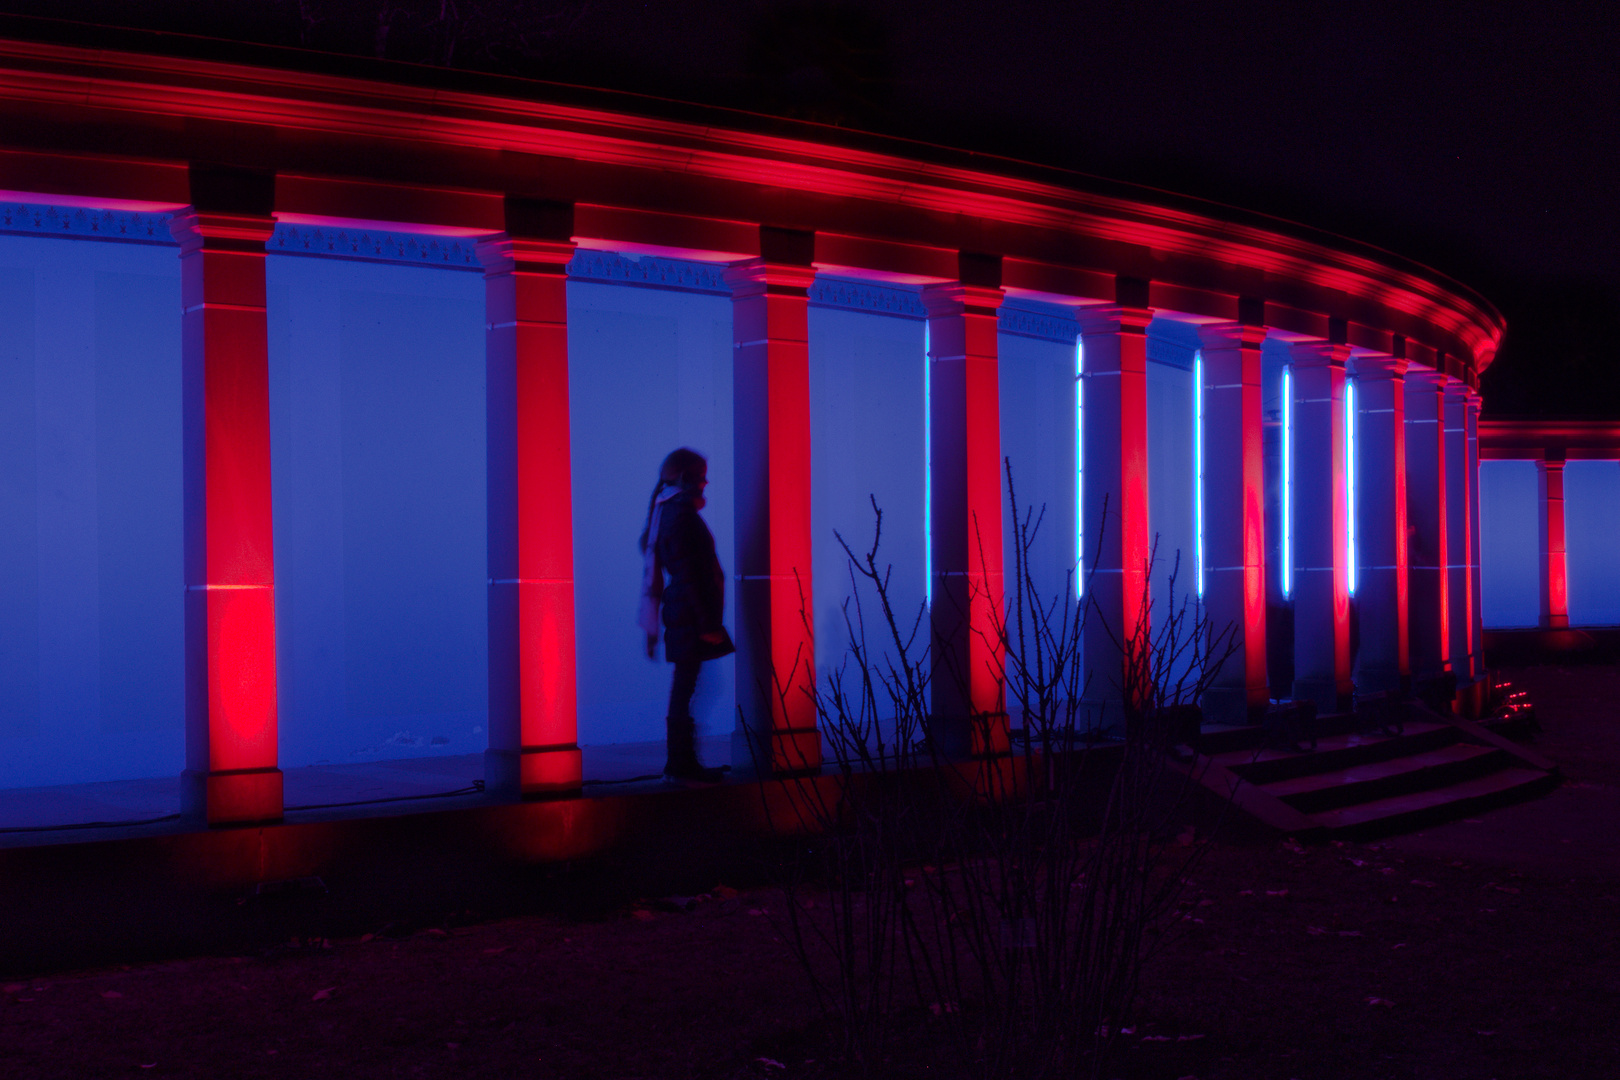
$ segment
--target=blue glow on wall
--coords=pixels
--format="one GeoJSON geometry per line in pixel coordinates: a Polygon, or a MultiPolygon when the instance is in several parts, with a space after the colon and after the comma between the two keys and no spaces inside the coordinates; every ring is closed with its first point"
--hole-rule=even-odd
{"type": "Polygon", "coordinates": [[[1076,509],[1074,523],[1075,548],[1074,553],[1074,585],[1076,598],[1083,596],[1085,577],[1083,516],[1081,509],[1084,505],[1084,355],[1083,338],[1077,335],[1075,347],[1075,392],[1074,445],[1075,479],[1074,505],[1076,509]]]}
{"type": "MultiPolygon", "coordinates": [[[[909,629],[925,603],[924,582],[914,571],[924,560],[925,459],[917,452],[925,439],[924,389],[916,379],[916,358],[924,343],[926,323],[918,319],[812,306],[809,313],[814,623],[818,673],[824,679],[846,658],[849,639],[843,604],[857,594],[846,555],[837,538],[840,534],[859,558],[871,548],[874,527],[873,500],[884,511],[878,566],[896,568],[889,582],[892,603],[904,631],[909,629]]],[[[887,652],[887,635],[870,588],[859,589],[874,651],[887,652]]],[[[919,651],[927,642],[926,630],[916,642],[919,651]]]]}
{"type": "Polygon", "coordinates": [[[923,418],[924,445],[923,449],[924,475],[923,527],[924,533],[924,590],[925,602],[931,609],[933,580],[932,561],[932,528],[931,505],[932,483],[931,428],[931,371],[932,357],[930,328],[925,321],[923,341],[923,389],[924,395],[923,418]]]}
{"type": "Polygon", "coordinates": [[[1282,396],[1282,507],[1281,511],[1282,531],[1281,583],[1284,598],[1291,597],[1293,573],[1293,463],[1292,459],[1293,441],[1293,400],[1292,371],[1290,366],[1283,369],[1282,396]]]}
{"type": "Polygon", "coordinates": [[[487,747],[487,676],[484,345],[483,281],[475,272],[271,254],[265,265],[269,303],[272,447],[277,583],[280,755],[284,768],[478,752],[487,747]]]}
{"type": "Polygon", "coordinates": [[[1204,397],[1203,363],[1201,351],[1194,354],[1193,379],[1194,474],[1193,483],[1195,509],[1196,592],[1199,599],[1203,598],[1205,590],[1204,468],[1203,459],[1204,429],[1203,417],[1204,397]]]}
{"type": "Polygon", "coordinates": [[[0,236],[0,645],[0,788],[173,776],[183,767],[183,708],[179,267],[175,247],[0,236]]]}
{"type": "MultiPolygon", "coordinates": [[[[703,512],[728,579],[726,624],[734,629],[734,528],[731,300],[723,296],[571,280],[568,286],[579,738],[583,745],[662,740],[671,668],[661,657],[650,662],[642,652],[636,621],[643,561],[637,543],[661,460],[677,446],[689,446],[708,457],[711,482],[703,512]]],[[[705,663],[692,711],[702,734],[727,734],[735,725],[734,659],[705,663]]]]}
{"type": "Polygon", "coordinates": [[[1620,552],[1615,539],[1620,533],[1620,462],[1575,460],[1566,462],[1564,477],[1569,624],[1573,626],[1620,626],[1620,552]]]}
{"type": "Polygon", "coordinates": [[[1194,427],[1188,422],[1195,409],[1194,363],[1199,351],[1196,326],[1158,317],[1148,326],[1146,379],[1149,482],[1148,491],[1150,538],[1157,544],[1156,561],[1151,574],[1152,625],[1157,628],[1172,611],[1197,598],[1195,445],[1194,427]],[[1176,575],[1172,592],[1170,577],[1176,575]]]}
{"type": "Polygon", "coordinates": [[[1481,615],[1485,628],[1535,628],[1540,617],[1539,518],[1540,513],[1536,462],[1524,460],[1488,460],[1480,462],[1481,615]]]}
{"type": "MultiPolygon", "coordinates": [[[[1032,536],[1029,571],[1036,594],[1044,604],[1061,603],[1070,588],[1070,560],[1077,519],[1074,484],[1074,413],[1071,398],[1075,357],[1073,344],[1002,332],[998,337],[998,378],[1001,455],[1010,465],[1021,514],[1041,523],[1032,536]]],[[[1015,600],[1016,572],[1016,527],[1009,495],[1003,495],[1003,551],[1007,601],[1015,600]]]]}
{"type": "Polygon", "coordinates": [[[1357,588],[1358,568],[1358,553],[1356,532],[1357,462],[1356,430],[1357,426],[1356,387],[1354,379],[1346,379],[1344,393],[1344,428],[1345,486],[1346,520],[1346,566],[1348,593],[1354,597],[1357,588]]]}

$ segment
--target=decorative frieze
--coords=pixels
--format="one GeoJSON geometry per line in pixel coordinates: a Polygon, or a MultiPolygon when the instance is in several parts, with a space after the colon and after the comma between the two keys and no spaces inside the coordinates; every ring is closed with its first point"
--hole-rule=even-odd
{"type": "Polygon", "coordinates": [[[401,232],[302,225],[278,224],[267,246],[268,253],[329,257],[421,265],[460,270],[483,271],[476,257],[477,237],[457,237],[401,232]]]}
{"type": "Polygon", "coordinates": [[[729,296],[732,290],[723,278],[726,265],[648,256],[633,258],[613,252],[580,249],[568,265],[568,277],[577,279],[729,296]]]}
{"type": "Polygon", "coordinates": [[[1079,332],[1078,324],[1073,317],[1003,304],[998,311],[998,332],[1023,336],[1072,345],[1076,342],[1079,332]]]}
{"type": "Polygon", "coordinates": [[[920,320],[927,318],[919,291],[880,286],[869,282],[829,277],[818,277],[809,290],[809,301],[812,306],[846,309],[920,320]]]}
{"type": "Polygon", "coordinates": [[[98,240],[175,245],[169,226],[172,215],[168,213],[6,202],[0,204],[0,232],[25,235],[68,237],[98,240]]]}

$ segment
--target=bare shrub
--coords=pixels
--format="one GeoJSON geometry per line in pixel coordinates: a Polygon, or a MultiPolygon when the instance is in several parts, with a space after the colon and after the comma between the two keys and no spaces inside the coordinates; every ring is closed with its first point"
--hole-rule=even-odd
{"type": "MultiPolygon", "coordinates": [[[[942,720],[928,710],[932,670],[926,610],[902,617],[890,598],[891,567],[879,562],[883,516],[874,499],[873,544],[859,554],[841,537],[854,589],[843,611],[851,645],[834,673],[812,692],[830,761],[823,774],[782,780],[772,812],[779,830],[800,838],[783,868],[788,939],[854,1073],[894,1075],[895,1057],[948,1074],[985,1078],[1096,1075],[1131,1009],[1146,958],[1173,926],[1186,873],[1205,848],[1174,829],[1191,777],[1171,761],[1192,756],[1184,744],[1188,711],[1235,648],[1231,628],[1215,630],[1188,597],[1158,620],[1145,603],[1136,627],[1112,627],[1095,606],[1077,599],[1072,575],[1061,596],[1042,596],[1028,559],[1042,516],[1018,507],[1009,464],[1015,526],[1015,583],[991,632],[999,638],[1006,698],[1023,719],[1007,751],[959,761],[943,754],[942,720]],[[1082,635],[1107,633],[1127,658],[1117,678],[1118,716],[1086,712],[1082,635]]],[[[1005,716],[973,716],[987,746],[1005,716]]],[[[969,673],[947,667],[945,678],[965,679],[969,673]]],[[[1180,560],[1168,575],[1173,598],[1180,560]]]]}

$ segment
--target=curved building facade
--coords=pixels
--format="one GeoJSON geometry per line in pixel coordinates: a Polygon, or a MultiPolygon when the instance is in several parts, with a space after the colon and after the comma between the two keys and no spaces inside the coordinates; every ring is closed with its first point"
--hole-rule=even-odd
{"type": "MultiPolygon", "coordinates": [[[[820,763],[816,714],[801,690],[837,663],[849,584],[838,534],[862,547],[878,503],[898,601],[928,610],[937,659],[968,677],[935,679],[933,710],[947,725],[1002,711],[995,628],[1012,557],[1007,461],[1022,505],[1045,507],[1033,568],[1043,590],[1076,589],[1116,628],[1194,597],[1214,625],[1235,627],[1237,648],[1202,703],[1208,720],[1238,723],[1287,698],[1339,712],[1368,691],[1462,692],[1482,679],[1477,385],[1504,331],[1495,309],[1466,287],[1395,255],[1258,214],[983,156],[618,96],[391,67],[292,71],[257,53],[235,62],[0,40],[0,265],[11,331],[0,389],[8,586],[0,630],[17,645],[0,661],[13,785],[184,771],[190,805],[212,822],[275,819],[282,810],[282,766],[484,751],[491,785],[508,793],[576,790],[591,747],[657,737],[665,672],[637,657],[635,541],[658,459],[676,444],[705,451],[738,651],[726,681],[699,698],[706,729],[781,771],[820,763]]],[[[1119,648],[1094,631],[1085,640],[1096,717],[1118,706],[1119,648]]]]}

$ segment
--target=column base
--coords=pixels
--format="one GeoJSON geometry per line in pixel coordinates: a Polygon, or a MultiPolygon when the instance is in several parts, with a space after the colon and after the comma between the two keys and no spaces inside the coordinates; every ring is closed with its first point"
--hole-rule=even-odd
{"type": "Polygon", "coordinates": [[[1011,749],[1010,736],[1010,719],[1008,713],[986,713],[966,718],[933,717],[929,724],[931,736],[937,741],[940,755],[944,760],[952,761],[989,758],[1008,755],[1011,749]]]}
{"type": "Polygon", "coordinates": [[[1122,738],[1126,730],[1126,720],[1123,701],[1118,699],[1083,699],[1077,723],[1076,735],[1085,738],[1122,738]]]}
{"type": "Polygon", "coordinates": [[[1295,679],[1292,696],[1295,701],[1309,700],[1315,704],[1319,716],[1324,715],[1348,712],[1352,704],[1352,694],[1341,690],[1336,679],[1295,679]]]}
{"type": "Polygon", "coordinates": [[[1451,713],[1457,690],[1457,679],[1449,672],[1441,672],[1413,678],[1413,696],[1439,714],[1444,715],[1451,713]]]}
{"type": "Polygon", "coordinates": [[[1357,671],[1355,679],[1356,692],[1364,694],[1371,693],[1392,692],[1400,696],[1410,688],[1410,679],[1402,677],[1398,670],[1379,668],[1364,668],[1357,671]]]}
{"type": "Polygon", "coordinates": [[[1466,719],[1477,720],[1483,715],[1488,699],[1488,683],[1482,680],[1473,682],[1458,689],[1453,702],[1455,712],[1466,719]]]}
{"type": "Polygon", "coordinates": [[[740,725],[733,730],[731,738],[732,776],[767,777],[805,775],[819,772],[823,763],[821,735],[817,728],[810,728],[758,731],[740,725]]]}
{"type": "Polygon", "coordinates": [[[524,747],[515,749],[487,749],[485,755],[485,793],[504,799],[521,799],[570,794],[582,788],[582,754],[577,744],[559,746],[524,747]]]}
{"type": "Polygon", "coordinates": [[[1251,700],[1251,694],[1246,688],[1213,686],[1206,690],[1200,703],[1205,722],[1223,725],[1244,725],[1259,722],[1269,708],[1269,691],[1264,688],[1253,696],[1259,700],[1251,700]]]}
{"type": "Polygon", "coordinates": [[[186,769],[181,773],[182,818],[210,827],[255,824],[281,821],[284,815],[282,770],[274,766],[254,769],[207,771],[186,769]]]}

